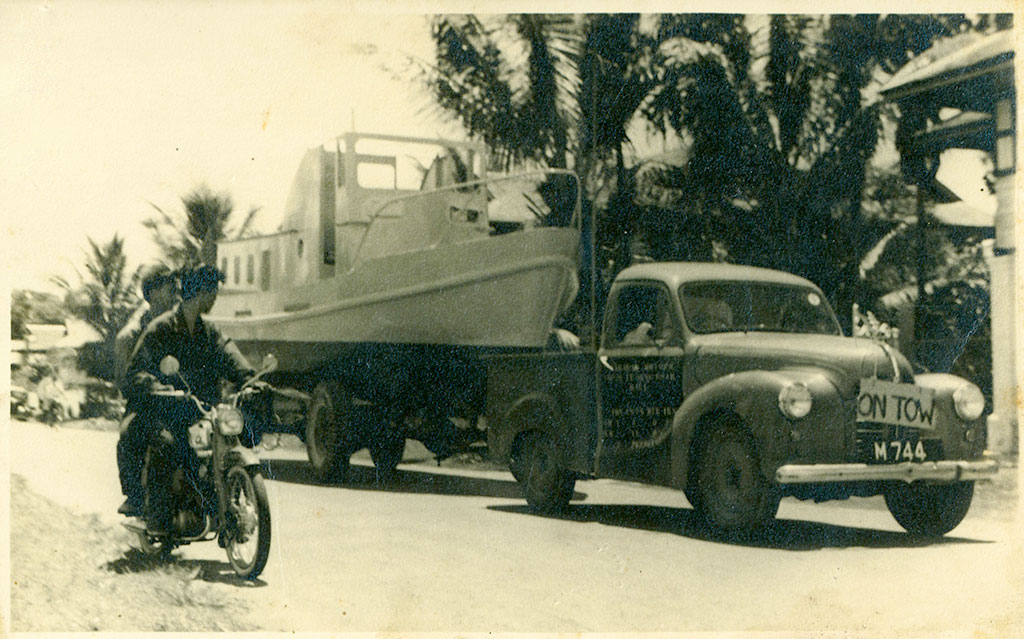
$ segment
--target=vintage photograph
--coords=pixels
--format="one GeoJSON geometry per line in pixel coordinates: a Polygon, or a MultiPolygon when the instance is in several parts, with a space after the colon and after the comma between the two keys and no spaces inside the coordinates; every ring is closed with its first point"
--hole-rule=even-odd
{"type": "Polygon", "coordinates": [[[1024,633],[1024,572],[1018,479],[1021,350],[1017,240],[1015,52],[1020,25],[1013,2],[992,2],[980,12],[755,13],[637,7],[532,7],[523,14],[489,5],[369,9],[338,3],[9,2],[0,6],[0,190],[10,331],[5,499],[9,510],[1,562],[10,572],[0,599],[1,633],[156,633],[377,634],[492,637],[516,634],[647,633],[871,637],[1016,637],[1024,633]]]}

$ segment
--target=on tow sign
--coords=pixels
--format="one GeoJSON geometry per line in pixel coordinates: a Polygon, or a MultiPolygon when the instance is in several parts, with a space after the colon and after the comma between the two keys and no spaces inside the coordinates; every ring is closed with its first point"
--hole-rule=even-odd
{"type": "Polygon", "coordinates": [[[920,387],[915,385],[890,382],[871,378],[862,378],[860,382],[860,390],[857,400],[857,422],[870,422],[927,429],[935,429],[934,398],[934,389],[920,387]]]}

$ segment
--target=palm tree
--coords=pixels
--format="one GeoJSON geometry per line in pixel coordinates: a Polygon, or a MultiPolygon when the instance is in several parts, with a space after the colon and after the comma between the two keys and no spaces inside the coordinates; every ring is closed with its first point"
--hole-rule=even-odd
{"type": "MultiPolygon", "coordinates": [[[[598,214],[598,246],[629,244],[621,238],[631,232],[631,198],[617,195],[630,182],[623,160],[624,149],[630,145],[627,130],[654,79],[648,67],[651,39],[642,30],[640,17],[634,14],[596,15],[512,15],[483,19],[470,15],[439,16],[433,19],[433,36],[437,45],[435,62],[422,68],[426,82],[442,112],[460,121],[469,134],[489,145],[495,159],[494,168],[507,169],[514,165],[533,164],[556,168],[572,167],[580,176],[583,189],[584,237],[589,237],[590,207],[595,202],[603,203],[598,214]]],[[[587,300],[590,290],[589,269],[582,270],[580,300],[587,300]]],[[[603,264],[615,254],[612,247],[597,263],[603,264]]],[[[589,262],[591,247],[584,245],[584,260],[589,262]]],[[[544,195],[555,197],[556,183],[544,195]]]]}
{"type": "Polygon", "coordinates": [[[69,313],[83,320],[99,334],[102,359],[97,373],[104,379],[112,379],[114,345],[117,334],[123,329],[140,303],[137,292],[140,282],[140,269],[127,273],[123,238],[115,234],[109,242],[102,245],[87,237],[90,247],[85,263],[85,274],[78,273],[79,284],[73,287],[65,278],[56,276],[52,279],[65,293],[65,305],[69,313]]]}
{"type": "Polygon", "coordinates": [[[226,193],[215,193],[205,184],[193,189],[181,199],[185,214],[184,219],[169,214],[155,204],[150,203],[159,215],[143,220],[143,226],[150,230],[156,243],[168,261],[176,267],[192,267],[204,264],[216,265],[217,242],[226,239],[243,237],[250,233],[258,208],[251,208],[239,226],[229,229],[228,224],[234,210],[234,204],[230,195],[226,193]]]}
{"type": "Polygon", "coordinates": [[[779,268],[809,277],[823,287],[845,320],[856,296],[859,261],[892,227],[861,215],[867,163],[876,150],[886,106],[876,92],[888,73],[902,65],[908,53],[925,49],[935,37],[959,30],[964,22],[956,17],[898,16],[750,16],[664,15],[659,26],[656,64],[665,79],[653,91],[643,110],[656,129],[673,130],[692,142],[680,191],[697,195],[688,206],[700,209],[731,261],[779,268]]]}

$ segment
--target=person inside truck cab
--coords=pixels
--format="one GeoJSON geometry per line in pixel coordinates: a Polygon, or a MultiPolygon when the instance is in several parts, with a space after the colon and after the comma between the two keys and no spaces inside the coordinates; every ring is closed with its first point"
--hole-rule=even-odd
{"type": "Polygon", "coordinates": [[[733,316],[732,309],[727,302],[720,299],[683,296],[683,306],[686,319],[691,330],[697,333],[711,333],[729,330],[733,327],[733,316]]]}
{"type": "Polygon", "coordinates": [[[622,335],[618,342],[622,345],[653,345],[666,341],[676,334],[674,321],[667,293],[659,288],[648,286],[639,286],[626,289],[620,294],[618,307],[619,313],[616,335],[622,335]]]}

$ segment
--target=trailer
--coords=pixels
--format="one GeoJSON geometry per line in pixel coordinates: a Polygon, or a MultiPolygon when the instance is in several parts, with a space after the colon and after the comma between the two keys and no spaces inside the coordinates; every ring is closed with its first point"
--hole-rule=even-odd
{"type": "Polygon", "coordinates": [[[218,244],[219,267],[228,276],[209,319],[251,359],[274,353],[280,368],[271,382],[300,392],[279,399],[279,431],[294,433],[304,439],[316,476],[325,481],[343,477],[352,453],[367,446],[379,473],[389,474],[401,459],[406,437],[420,440],[441,458],[484,436],[476,424],[483,411],[487,355],[543,351],[556,317],[570,306],[579,288],[580,207],[578,178],[567,170],[547,170],[508,175],[488,174],[484,147],[472,143],[351,132],[308,151],[300,164],[278,232],[218,244]]]}

